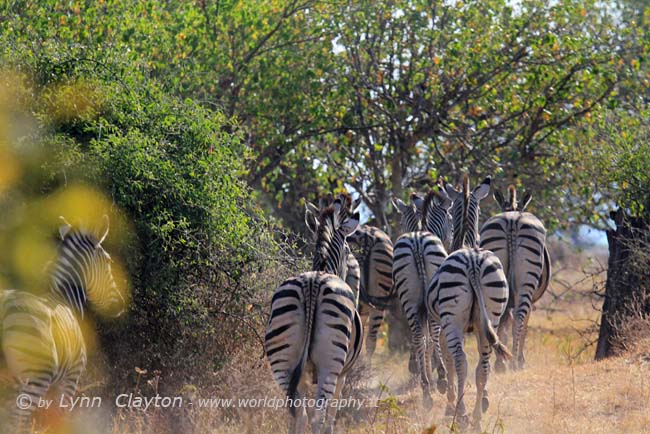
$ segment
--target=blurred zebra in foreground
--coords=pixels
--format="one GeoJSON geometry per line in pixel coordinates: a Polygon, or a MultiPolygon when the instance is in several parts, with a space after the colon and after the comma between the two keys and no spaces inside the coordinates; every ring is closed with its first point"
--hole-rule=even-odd
{"type": "MultiPolygon", "coordinates": [[[[408,323],[411,337],[411,360],[415,357],[420,377],[424,407],[431,407],[433,402],[430,392],[430,382],[432,378],[432,364],[438,370],[438,389],[443,393],[446,387],[446,374],[441,358],[438,341],[439,329],[435,323],[428,318],[424,302],[427,289],[432,276],[446,257],[447,253],[442,240],[447,238],[448,224],[441,224],[447,221],[448,210],[451,205],[450,201],[445,201],[441,193],[431,190],[424,199],[414,192],[411,196],[411,204],[407,205],[397,198],[394,204],[401,214],[401,225],[405,233],[399,237],[395,244],[393,262],[393,275],[395,288],[402,310],[408,323]],[[426,203],[430,213],[437,216],[424,220],[428,223],[432,223],[431,231],[422,231],[423,212],[426,203]]],[[[413,367],[410,362],[410,371],[413,367]]]]}
{"type": "Polygon", "coordinates": [[[393,296],[393,278],[392,274],[393,260],[393,245],[389,236],[378,228],[364,225],[359,228],[348,238],[349,242],[359,247],[358,259],[361,269],[360,300],[360,313],[365,327],[367,323],[366,348],[369,364],[376,348],[378,331],[384,319],[385,311],[393,296]]]}
{"type": "Polygon", "coordinates": [[[99,236],[82,229],[74,229],[67,223],[59,228],[60,241],[56,261],[50,265],[50,293],[42,297],[26,292],[14,290],[0,291],[0,340],[2,344],[2,352],[9,371],[18,383],[18,394],[28,396],[32,405],[16,406],[11,433],[31,432],[31,415],[40,398],[53,391],[57,403],[62,399],[68,402],[74,397],[80,376],[86,365],[86,348],[79,322],[74,314],[83,317],[87,303],[100,314],[117,317],[125,310],[125,302],[115,283],[111,269],[111,258],[101,245],[108,234],[109,225],[108,217],[104,215],[103,226],[99,236]]]}
{"type": "Polygon", "coordinates": [[[453,201],[452,209],[453,227],[452,253],[447,257],[434,275],[428,288],[426,299],[426,307],[431,318],[440,324],[443,330],[443,350],[448,376],[447,399],[448,397],[447,414],[456,416],[460,426],[464,428],[468,423],[464,401],[465,382],[467,377],[467,361],[464,349],[464,333],[472,327],[476,334],[479,352],[479,362],[476,369],[476,380],[477,394],[473,417],[473,423],[479,427],[482,414],[490,406],[486,389],[489,372],[489,360],[492,348],[505,357],[510,357],[506,347],[501,343],[494,329],[506,308],[508,297],[507,281],[498,257],[494,253],[476,248],[478,233],[479,201],[488,196],[491,178],[487,178],[470,193],[468,178],[465,174],[461,193],[446,183],[445,190],[453,201]],[[458,380],[458,400],[454,385],[454,372],[458,380]]]}
{"type": "MultiPolygon", "coordinates": [[[[507,344],[507,327],[512,322],[513,345],[512,350],[512,369],[522,369],[525,363],[524,350],[528,321],[533,305],[544,293],[550,280],[551,270],[550,258],[545,244],[546,238],[546,231],[542,222],[532,214],[524,211],[531,199],[530,194],[525,194],[522,203],[518,202],[514,185],[509,185],[507,200],[497,190],[493,195],[503,211],[487,220],[481,230],[481,247],[496,253],[502,264],[508,281],[509,293],[508,307],[503,319],[499,325],[498,333],[501,341],[507,344]]],[[[495,369],[499,372],[505,370],[505,364],[503,358],[497,354],[495,369]]]]}
{"type": "Polygon", "coordinates": [[[346,275],[347,259],[344,240],[358,227],[359,213],[350,215],[344,198],[339,197],[319,213],[315,223],[316,243],[312,271],[303,273],[282,283],[275,291],[271,303],[271,311],[265,337],[265,351],[275,380],[291,401],[289,407],[291,417],[289,433],[303,432],[307,421],[306,408],[291,405],[306,396],[308,384],[312,379],[317,383],[316,404],[312,416],[312,433],[331,432],[335,424],[336,407],[328,405],[328,400],[339,397],[347,375],[359,354],[363,337],[361,321],[355,305],[355,297],[351,289],[340,277],[346,275]]]}

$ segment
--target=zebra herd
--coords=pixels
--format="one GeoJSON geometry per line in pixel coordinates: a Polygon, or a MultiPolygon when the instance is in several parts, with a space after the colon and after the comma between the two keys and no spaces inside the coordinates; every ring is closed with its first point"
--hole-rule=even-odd
{"type": "Polygon", "coordinates": [[[38,296],[26,291],[12,290],[0,290],[0,340],[5,361],[9,372],[18,384],[19,400],[14,408],[13,422],[0,425],[0,432],[22,433],[31,432],[31,415],[40,399],[51,393],[68,402],[75,394],[80,376],[85,369],[87,359],[85,344],[80,323],[88,306],[104,316],[119,317],[125,309],[125,301],[115,282],[111,269],[111,258],[101,245],[110,230],[108,217],[104,216],[101,228],[97,231],[73,227],[64,220],[59,229],[57,259],[49,265],[49,291],[46,295],[38,296]]]}
{"type": "Polygon", "coordinates": [[[304,432],[309,418],[313,433],[333,432],[337,407],[328,405],[331,399],[339,397],[347,374],[359,355],[366,325],[366,347],[368,358],[374,353],[378,330],[388,306],[395,300],[409,324],[411,351],[410,367],[419,375],[424,405],[428,409],[434,404],[430,392],[434,368],[437,373],[437,390],[447,395],[446,415],[453,415],[461,428],[470,425],[464,402],[467,362],[464,346],[466,333],[473,331],[476,335],[479,355],[476,377],[477,396],[472,416],[473,425],[480,426],[481,416],[489,407],[487,386],[492,349],[496,354],[495,370],[502,371],[511,358],[511,369],[523,369],[527,323],[534,304],[546,290],[551,276],[550,260],[546,246],[546,231],[541,221],[525,210],[531,198],[527,194],[519,204],[514,186],[509,186],[507,199],[497,191],[493,194],[503,212],[489,218],[479,232],[480,203],[490,192],[491,180],[488,176],[472,191],[466,174],[459,190],[439,179],[437,187],[424,195],[412,193],[408,204],[397,198],[392,204],[401,217],[401,234],[393,245],[387,234],[375,227],[359,226],[358,202],[353,202],[348,193],[322,198],[318,206],[306,202],[306,223],[312,234],[315,247],[312,270],[286,280],[274,292],[265,340],[265,350],[274,378],[289,399],[290,433],[304,432]],[[316,385],[315,407],[311,409],[295,405],[307,394],[310,381],[316,385]],[[507,327],[512,322],[512,352],[507,349],[507,327]],[[356,258],[351,252],[348,242],[359,247],[356,258]]]}

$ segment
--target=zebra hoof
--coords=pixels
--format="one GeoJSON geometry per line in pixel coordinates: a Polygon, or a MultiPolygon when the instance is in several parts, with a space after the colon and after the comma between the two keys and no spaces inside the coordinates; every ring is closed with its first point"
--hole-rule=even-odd
{"type": "Polygon", "coordinates": [[[484,396],[483,395],[481,405],[482,403],[482,412],[484,413],[488,410],[489,406],[489,400],[487,396],[484,396]]]}
{"type": "Polygon", "coordinates": [[[501,361],[502,362],[496,362],[494,366],[495,373],[502,374],[506,372],[506,365],[505,363],[501,361]]]}
{"type": "Polygon", "coordinates": [[[447,390],[448,385],[447,380],[443,378],[439,378],[437,381],[437,389],[440,394],[445,394],[447,390]]]}

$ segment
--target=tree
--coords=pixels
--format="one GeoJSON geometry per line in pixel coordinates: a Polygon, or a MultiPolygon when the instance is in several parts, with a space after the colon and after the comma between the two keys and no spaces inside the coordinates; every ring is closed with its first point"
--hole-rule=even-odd
{"type": "Polygon", "coordinates": [[[526,1],[516,8],[503,1],[472,3],[455,2],[393,1],[378,5],[371,2],[349,2],[334,22],[340,54],[333,74],[327,77],[333,90],[330,104],[340,108],[331,123],[339,126],[338,131],[320,136],[318,143],[326,152],[318,154],[339,177],[348,181],[362,196],[381,226],[389,226],[385,213],[390,195],[401,196],[404,188],[415,188],[440,174],[455,179],[462,169],[478,175],[495,174],[509,182],[516,181],[537,192],[538,213],[544,218],[561,216],[557,209],[543,209],[553,200],[552,191],[568,183],[574,162],[574,144],[565,142],[563,133],[606,103],[614,94],[630,56],[637,48],[632,29],[616,32],[614,18],[595,2],[562,1],[551,4],[539,1],[526,1]]]}

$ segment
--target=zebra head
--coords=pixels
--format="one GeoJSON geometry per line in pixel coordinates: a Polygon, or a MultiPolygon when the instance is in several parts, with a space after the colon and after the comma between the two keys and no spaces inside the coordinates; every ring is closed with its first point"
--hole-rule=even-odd
{"type": "Polygon", "coordinates": [[[312,271],[324,271],[344,278],[347,273],[347,259],[346,238],[357,229],[359,222],[359,212],[352,213],[350,208],[351,204],[347,202],[346,197],[341,195],[329,205],[322,209],[318,209],[314,205],[307,202],[306,219],[307,225],[314,235],[316,243],[312,271]]]}
{"type": "Polygon", "coordinates": [[[411,202],[408,206],[399,198],[392,201],[393,207],[401,216],[400,224],[402,229],[402,233],[414,232],[415,231],[420,231],[422,228],[421,224],[423,212],[424,200],[418,193],[413,192],[410,196],[411,202]]]}
{"type": "Polygon", "coordinates": [[[451,199],[444,189],[437,191],[433,189],[425,196],[423,208],[422,227],[433,234],[444,242],[448,239],[450,231],[450,223],[451,217],[449,213],[452,203],[451,199]]]}
{"type": "Polygon", "coordinates": [[[501,193],[502,192],[496,191],[494,193],[494,198],[501,208],[503,212],[516,211],[523,212],[530,202],[532,198],[530,193],[526,192],[521,203],[518,202],[516,192],[514,185],[511,184],[508,188],[508,199],[505,199],[501,193]]]}
{"type": "Polygon", "coordinates": [[[60,243],[57,260],[54,265],[52,276],[52,291],[83,317],[87,301],[100,314],[116,317],[121,315],[124,311],[126,306],[125,301],[115,282],[111,268],[112,261],[110,255],[104,250],[102,243],[108,235],[109,227],[109,221],[108,216],[104,215],[101,227],[97,234],[81,228],[74,228],[62,218],[64,223],[59,229],[60,243]]]}
{"type": "Polygon", "coordinates": [[[445,183],[445,190],[452,201],[452,229],[453,237],[451,250],[455,251],[465,247],[476,247],[478,244],[478,219],[480,211],[479,202],[489,194],[491,177],[486,177],[480,185],[470,192],[468,175],[465,174],[463,180],[463,187],[460,192],[448,183],[445,183]]]}

